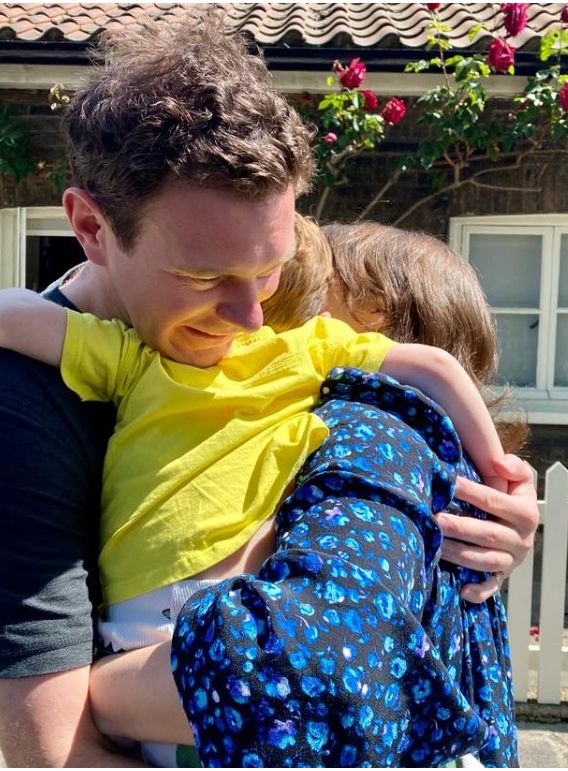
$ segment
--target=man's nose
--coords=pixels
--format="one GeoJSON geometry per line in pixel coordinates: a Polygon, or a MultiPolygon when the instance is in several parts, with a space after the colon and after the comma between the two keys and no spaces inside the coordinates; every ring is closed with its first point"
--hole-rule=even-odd
{"type": "Polygon", "coordinates": [[[221,303],[217,307],[217,315],[225,321],[246,331],[255,331],[261,327],[263,323],[263,311],[257,296],[256,292],[245,291],[243,292],[235,292],[231,298],[221,303]]]}

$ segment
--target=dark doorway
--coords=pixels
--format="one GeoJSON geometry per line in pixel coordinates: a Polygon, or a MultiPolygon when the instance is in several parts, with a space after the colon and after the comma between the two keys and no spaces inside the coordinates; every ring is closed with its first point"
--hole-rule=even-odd
{"type": "Polygon", "coordinates": [[[85,257],[82,248],[74,236],[29,236],[26,240],[26,287],[39,292],[66,272],[70,268],[84,261],[85,257]]]}

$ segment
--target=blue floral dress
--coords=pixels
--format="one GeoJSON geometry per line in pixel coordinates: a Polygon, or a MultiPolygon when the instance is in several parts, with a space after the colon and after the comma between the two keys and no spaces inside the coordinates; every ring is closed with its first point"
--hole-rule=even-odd
{"type": "Polygon", "coordinates": [[[456,472],[476,478],[470,465],[462,460],[459,442],[448,417],[422,394],[383,376],[337,367],[323,384],[316,412],[330,428],[329,440],[307,460],[295,489],[276,514],[277,547],[256,576],[244,575],[224,581],[191,597],[179,615],[172,647],[172,670],[205,767],[436,767],[469,753],[476,753],[485,766],[518,766],[509,651],[504,610],[499,596],[475,606],[459,599],[462,584],[485,576],[439,562],[441,535],[433,514],[451,505],[456,472]]]}

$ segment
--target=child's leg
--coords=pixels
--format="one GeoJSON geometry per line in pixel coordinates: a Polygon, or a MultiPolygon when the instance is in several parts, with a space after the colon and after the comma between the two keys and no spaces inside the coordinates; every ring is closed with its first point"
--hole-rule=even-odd
{"type": "Polygon", "coordinates": [[[420,624],[441,537],[431,513],[445,506],[451,497],[454,468],[446,462],[460,458],[455,434],[435,407],[412,392],[373,376],[339,372],[325,386],[328,392],[318,412],[332,430],[330,438],[308,461],[296,490],[283,505],[277,519],[278,552],[266,561],[257,579],[246,576],[226,581],[186,607],[179,618],[174,644],[174,674],[193,727],[203,763],[207,766],[431,766],[478,748],[485,740],[486,726],[473,712],[457,688],[420,624]]]}

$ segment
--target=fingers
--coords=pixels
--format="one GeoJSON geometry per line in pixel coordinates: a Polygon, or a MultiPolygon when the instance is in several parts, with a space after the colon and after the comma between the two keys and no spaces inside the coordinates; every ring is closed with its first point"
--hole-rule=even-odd
{"type": "MultiPolygon", "coordinates": [[[[493,573],[501,572],[507,577],[516,566],[523,562],[533,545],[534,537],[539,521],[539,513],[533,473],[528,463],[513,455],[507,455],[493,462],[495,470],[507,483],[508,492],[504,493],[497,490],[461,477],[457,480],[455,497],[493,515],[491,521],[442,513],[436,516],[444,537],[441,554],[446,561],[475,570],[493,573]]],[[[463,587],[461,596],[472,602],[481,602],[494,594],[499,589],[496,577],[491,575],[483,584],[471,584],[463,587]]]]}
{"type": "MultiPolygon", "coordinates": [[[[492,573],[501,573],[508,576],[515,567],[516,560],[512,553],[497,549],[490,549],[444,538],[440,557],[446,561],[475,570],[492,573]]],[[[464,585],[461,592],[461,598],[473,603],[480,603],[492,596],[500,589],[498,578],[494,575],[490,575],[484,582],[464,585]]],[[[471,520],[473,524],[479,520],[471,520]]],[[[480,524],[488,525],[487,521],[480,524]]],[[[449,518],[453,515],[443,515],[449,518]]],[[[452,519],[462,519],[457,516],[452,519]]]]}
{"type": "Polygon", "coordinates": [[[446,538],[444,538],[441,551],[441,558],[451,563],[482,572],[496,572],[500,571],[508,575],[516,565],[516,551],[511,552],[498,549],[492,549],[446,538]]]}
{"type": "Polygon", "coordinates": [[[534,530],[532,526],[528,534],[519,532],[518,528],[503,522],[491,520],[480,520],[475,518],[442,513],[436,517],[444,538],[442,546],[442,555],[450,561],[476,570],[491,571],[504,570],[507,574],[513,567],[522,563],[532,548],[534,539],[534,530]]]}
{"type": "Polygon", "coordinates": [[[468,584],[463,586],[461,593],[462,598],[470,602],[477,604],[486,600],[492,596],[499,590],[498,581],[495,576],[490,576],[485,582],[478,584],[468,584]]]}
{"type": "Polygon", "coordinates": [[[503,521],[513,526],[523,538],[534,534],[539,520],[539,514],[535,488],[532,479],[532,472],[526,463],[531,479],[524,472],[521,479],[509,481],[509,490],[506,494],[459,476],[456,485],[456,498],[469,503],[503,521]]]}
{"type": "Polygon", "coordinates": [[[505,479],[512,482],[521,482],[529,485],[533,485],[533,473],[529,464],[517,456],[512,454],[508,454],[493,460],[493,464],[496,471],[505,479]]]}
{"type": "MultiPolygon", "coordinates": [[[[516,552],[520,547],[521,538],[515,528],[497,521],[489,520],[481,520],[473,517],[459,516],[442,512],[436,518],[445,539],[451,539],[482,547],[486,549],[503,550],[512,553],[516,552]]],[[[486,567],[492,570],[501,568],[486,567]]]]}

